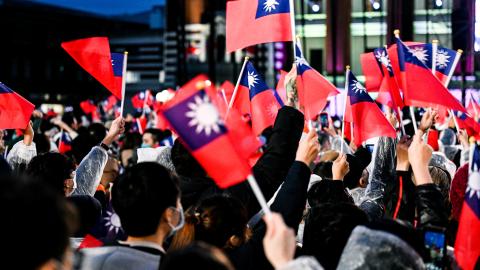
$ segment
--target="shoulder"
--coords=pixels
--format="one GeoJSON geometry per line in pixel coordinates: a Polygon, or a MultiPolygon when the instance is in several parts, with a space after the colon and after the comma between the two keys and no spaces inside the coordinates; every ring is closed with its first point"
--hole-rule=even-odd
{"type": "Polygon", "coordinates": [[[107,247],[92,248],[82,249],[76,256],[78,261],[81,266],[80,269],[104,270],[109,269],[148,269],[158,269],[159,263],[162,255],[155,254],[124,246],[109,246],[107,247]]]}

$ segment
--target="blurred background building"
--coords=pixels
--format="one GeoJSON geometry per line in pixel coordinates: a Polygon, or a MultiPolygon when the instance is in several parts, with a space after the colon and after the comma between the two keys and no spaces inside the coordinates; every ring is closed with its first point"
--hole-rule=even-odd
{"type": "MultiPolygon", "coordinates": [[[[82,1],[46,0],[0,0],[0,33],[2,38],[0,54],[0,80],[36,102],[69,103],[88,98],[103,98],[108,95],[107,91],[76,64],[60,47],[60,42],[90,36],[109,36],[113,52],[128,51],[127,90],[129,95],[148,88],[158,91],[169,87],[174,88],[200,73],[206,73],[217,85],[225,80],[236,81],[244,56],[249,55],[270,86],[274,87],[280,70],[288,70],[292,64],[291,43],[277,43],[254,46],[232,54],[225,54],[225,0],[150,0],[139,11],[141,1],[123,1],[124,11],[115,13],[114,9],[99,11],[77,6],[82,1]]],[[[404,40],[427,42],[436,39],[444,46],[465,51],[451,85],[452,90],[458,95],[465,97],[466,90],[480,88],[475,81],[480,47],[480,0],[295,0],[296,31],[301,37],[305,55],[310,64],[341,88],[343,83],[345,65],[351,65],[354,72],[361,78],[360,54],[393,42],[393,30],[399,28],[404,40]]]]}

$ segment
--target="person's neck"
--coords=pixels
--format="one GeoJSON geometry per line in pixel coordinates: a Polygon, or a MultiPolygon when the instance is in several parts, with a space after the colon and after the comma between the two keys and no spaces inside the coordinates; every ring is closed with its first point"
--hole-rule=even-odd
{"type": "Polygon", "coordinates": [[[160,231],[160,230],[155,233],[155,234],[143,237],[138,237],[128,236],[126,242],[151,242],[158,245],[162,246],[163,242],[165,238],[165,234],[160,231]]]}

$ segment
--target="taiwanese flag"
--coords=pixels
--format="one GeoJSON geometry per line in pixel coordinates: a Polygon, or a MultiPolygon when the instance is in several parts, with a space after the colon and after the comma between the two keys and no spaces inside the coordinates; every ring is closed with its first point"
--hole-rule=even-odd
{"type": "Polygon", "coordinates": [[[480,106],[475,99],[471,93],[469,104],[467,108],[468,113],[473,116],[477,118],[480,116],[480,106]]]}
{"type": "Polygon", "coordinates": [[[479,124],[471,117],[465,113],[463,112],[455,112],[455,119],[460,129],[464,129],[466,130],[468,135],[471,136],[475,135],[475,134],[480,132],[480,124],[479,124]]]}
{"type": "Polygon", "coordinates": [[[370,92],[374,92],[379,90],[384,76],[384,71],[376,56],[374,52],[364,53],[360,54],[360,61],[363,73],[365,77],[365,85],[366,89],[370,92]]]}
{"type": "Polygon", "coordinates": [[[401,110],[404,106],[403,100],[400,92],[401,92],[396,80],[388,53],[388,50],[384,48],[378,48],[373,51],[378,63],[381,65],[383,74],[385,74],[381,84],[380,89],[377,100],[380,103],[388,106],[393,109],[396,113],[398,118],[399,116],[400,118],[399,107],[401,110]]]}
{"type": "Polygon", "coordinates": [[[61,135],[59,139],[58,147],[59,153],[63,154],[71,150],[72,146],[71,145],[72,141],[70,137],[67,133],[62,130],[61,135]]]}
{"type": "Polygon", "coordinates": [[[447,86],[448,82],[448,78],[454,71],[458,62],[459,61],[455,61],[457,56],[457,52],[453,50],[439,46],[437,46],[436,51],[435,62],[434,60],[435,66],[435,76],[441,81],[443,85],[447,86]]]}
{"type": "Polygon", "coordinates": [[[90,115],[88,114],[92,115],[97,111],[97,107],[96,106],[93,102],[94,101],[89,100],[85,100],[85,101],[80,102],[80,107],[85,114],[90,115]]]}
{"type": "Polygon", "coordinates": [[[382,136],[396,138],[396,131],[373,100],[366,91],[364,87],[356,78],[350,70],[348,70],[346,79],[347,83],[347,106],[345,110],[345,122],[353,122],[354,143],[357,145],[361,145],[365,141],[371,138],[382,136]]]}
{"type": "Polygon", "coordinates": [[[135,118],[135,122],[136,126],[137,129],[140,134],[143,134],[147,127],[148,120],[146,116],[144,115],[139,116],[141,117],[135,118]]]}
{"type": "Polygon", "coordinates": [[[146,106],[148,106],[148,107],[152,106],[154,102],[154,98],[152,94],[151,94],[149,90],[144,90],[146,91],[142,91],[133,96],[131,99],[132,104],[135,109],[142,109],[146,106]]]}
{"type": "Polygon", "coordinates": [[[479,269],[477,268],[480,264],[480,197],[480,146],[476,145],[473,145],[470,150],[469,175],[468,183],[465,194],[465,198],[461,212],[459,221],[459,225],[454,248],[454,252],[456,260],[460,268],[466,270],[479,269]]]}
{"type": "MultiPolygon", "coordinates": [[[[114,68],[112,65],[112,60],[118,62],[120,59],[115,56],[113,60],[110,49],[108,37],[93,37],[61,43],[61,46],[81,67],[91,75],[120,100],[122,97],[121,83],[118,85],[118,80],[114,74],[114,68]]],[[[123,55],[120,62],[123,63],[123,55]]],[[[122,71],[123,69],[123,64],[122,65],[122,71]]]]}
{"type": "Polygon", "coordinates": [[[228,1],[226,9],[226,45],[228,53],[254,45],[263,43],[283,41],[293,41],[291,25],[289,0],[277,0],[273,1],[257,0],[238,0],[236,1],[228,1]]]}
{"type": "Polygon", "coordinates": [[[285,78],[288,73],[286,71],[282,70],[280,72],[280,76],[277,85],[276,90],[277,94],[281,99],[283,103],[286,103],[287,101],[286,91],[285,84],[285,78]]]}
{"type": "MultiPolygon", "coordinates": [[[[388,53],[393,69],[394,74],[397,80],[397,82],[401,90],[403,91],[404,87],[405,89],[404,72],[403,74],[404,67],[402,67],[402,71],[400,66],[399,59],[400,52],[399,52],[397,44],[392,44],[388,49],[388,53]]],[[[424,43],[414,42],[404,42],[405,45],[411,47],[409,46],[417,45],[421,45],[424,43]]]]}
{"type": "Polygon", "coordinates": [[[337,95],[339,92],[336,87],[318,72],[315,69],[311,68],[305,59],[297,41],[295,61],[297,66],[297,87],[300,105],[302,107],[307,119],[313,120],[326,106],[328,97],[337,95]]]}
{"type": "MultiPolygon", "coordinates": [[[[237,99],[243,93],[248,93],[249,95],[250,112],[252,121],[252,126],[254,133],[258,135],[262,133],[265,128],[273,125],[279,109],[283,106],[283,103],[275,91],[269,88],[257,72],[252,63],[248,61],[246,65],[240,81],[237,99]]],[[[238,105],[241,100],[239,99],[234,102],[238,105]]]]}
{"type": "Polygon", "coordinates": [[[449,109],[466,112],[465,108],[461,105],[458,101],[438,79],[434,76],[429,68],[418,58],[413,53],[400,39],[397,39],[399,66],[404,79],[405,87],[403,90],[405,104],[409,106],[424,107],[430,107],[443,106],[449,109]]]}
{"type": "Polygon", "coordinates": [[[230,101],[234,91],[235,85],[233,85],[233,83],[227,80],[223,82],[220,88],[220,89],[225,95],[225,96],[227,103],[227,105],[230,101]]]}
{"type": "Polygon", "coordinates": [[[234,144],[241,144],[231,138],[230,131],[226,124],[223,122],[221,113],[213,103],[211,98],[204,89],[200,90],[189,88],[181,91],[169,102],[161,109],[163,115],[182,142],[220,188],[226,188],[241,182],[251,173],[251,168],[247,161],[234,144]]]}
{"type": "Polygon", "coordinates": [[[30,121],[31,114],[33,113],[35,106],[27,100],[0,82],[0,129],[25,129],[30,121]]]}
{"type": "Polygon", "coordinates": [[[114,108],[116,105],[118,101],[118,99],[114,96],[112,95],[102,102],[102,105],[105,112],[107,112],[114,108]]]}
{"type": "MultiPolygon", "coordinates": [[[[111,60],[113,71],[113,77],[115,88],[114,87],[115,91],[116,92],[120,91],[120,99],[122,95],[123,80],[124,78],[124,71],[126,67],[126,55],[122,53],[111,53],[111,60]]],[[[116,93],[114,95],[118,97],[116,93]]]]}

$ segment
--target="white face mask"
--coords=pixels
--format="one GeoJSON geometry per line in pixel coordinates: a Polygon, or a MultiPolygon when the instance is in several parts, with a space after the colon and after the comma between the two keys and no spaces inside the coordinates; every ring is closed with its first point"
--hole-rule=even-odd
{"type": "Polygon", "coordinates": [[[183,227],[185,223],[185,219],[183,209],[182,207],[176,208],[170,207],[172,208],[179,212],[179,218],[178,222],[176,226],[173,226],[170,222],[168,223],[171,228],[171,230],[168,236],[169,237],[173,236],[173,235],[183,227]]]}

